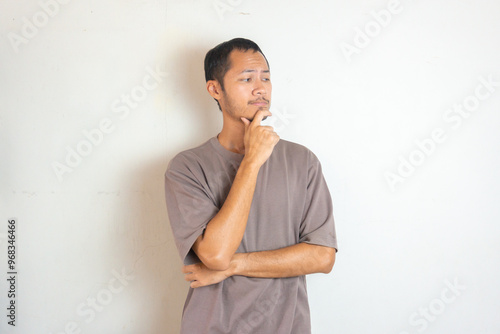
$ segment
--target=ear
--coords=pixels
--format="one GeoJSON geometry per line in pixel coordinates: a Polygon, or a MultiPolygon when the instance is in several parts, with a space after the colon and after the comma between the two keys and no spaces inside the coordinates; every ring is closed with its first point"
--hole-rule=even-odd
{"type": "Polygon", "coordinates": [[[220,85],[218,81],[214,80],[209,80],[208,82],[207,80],[206,86],[207,90],[211,96],[215,99],[220,100],[222,94],[222,90],[220,85]]]}

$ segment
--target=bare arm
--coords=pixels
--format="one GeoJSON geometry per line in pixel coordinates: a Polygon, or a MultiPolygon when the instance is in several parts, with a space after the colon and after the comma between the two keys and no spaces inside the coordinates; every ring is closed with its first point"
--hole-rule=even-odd
{"type": "Polygon", "coordinates": [[[332,269],[336,256],[336,251],[334,248],[304,243],[301,243],[291,246],[275,250],[247,253],[235,253],[228,269],[220,271],[212,270],[208,268],[202,263],[185,266],[183,268],[186,280],[191,282],[191,287],[195,288],[218,283],[227,278],[236,275],[261,278],[272,278],[291,277],[305,275],[313,273],[329,273],[332,269]]]}
{"type": "Polygon", "coordinates": [[[259,168],[248,164],[242,161],[236,175],[228,196],[219,212],[208,224],[203,234],[198,237],[193,246],[193,249],[203,263],[208,267],[215,270],[224,270],[228,268],[231,258],[241,242],[245,229],[252,201],[259,168]]]}
{"type": "Polygon", "coordinates": [[[270,126],[260,126],[261,119],[272,114],[267,110],[257,112],[253,122],[244,119],[245,127],[245,155],[238,170],[226,200],[218,213],[207,225],[203,234],[197,238],[193,246],[194,251],[206,267],[215,270],[225,270],[229,267],[232,258],[240,244],[244,234],[256,184],[258,173],[262,165],[268,158],[272,152],[274,147],[280,139],[270,126]]]}
{"type": "Polygon", "coordinates": [[[301,243],[291,246],[275,250],[247,253],[238,253],[234,256],[229,269],[232,276],[239,275],[251,277],[270,278],[291,277],[305,275],[313,273],[329,273],[334,265],[336,252],[334,248],[304,243],[301,243]]]}

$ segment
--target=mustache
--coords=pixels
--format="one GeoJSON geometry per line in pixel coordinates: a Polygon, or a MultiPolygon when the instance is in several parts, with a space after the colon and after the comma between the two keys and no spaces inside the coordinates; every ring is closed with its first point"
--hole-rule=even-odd
{"type": "Polygon", "coordinates": [[[269,100],[268,100],[264,98],[259,98],[259,99],[251,101],[249,101],[249,104],[253,103],[264,102],[269,103],[269,100]]]}

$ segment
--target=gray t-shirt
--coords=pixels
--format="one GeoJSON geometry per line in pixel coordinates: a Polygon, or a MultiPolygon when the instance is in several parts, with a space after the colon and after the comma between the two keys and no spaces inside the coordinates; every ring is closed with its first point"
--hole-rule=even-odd
{"type": "MultiPolygon", "coordinates": [[[[237,252],[251,252],[277,249],[303,242],[337,248],[331,197],[322,173],[320,162],[314,154],[304,146],[280,139],[269,158],[260,169],[244,236],[237,252]]],[[[310,334],[310,317],[305,276],[286,278],[254,278],[242,276],[233,276],[217,284],[189,290],[183,312],[181,334],[245,334],[249,333],[280,334],[310,334]]],[[[170,161],[165,176],[166,200],[170,223],[179,253],[185,264],[201,262],[191,248],[198,236],[202,234],[207,224],[221,208],[228,194],[243,155],[226,150],[215,136],[202,145],[178,154],[170,161]]]]}

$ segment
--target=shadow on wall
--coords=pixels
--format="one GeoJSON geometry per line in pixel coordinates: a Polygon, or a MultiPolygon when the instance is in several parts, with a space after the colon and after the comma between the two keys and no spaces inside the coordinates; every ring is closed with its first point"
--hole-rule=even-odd
{"type": "Polygon", "coordinates": [[[169,59],[170,66],[166,66],[167,69],[173,68],[178,70],[169,73],[167,80],[171,81],[167,85],[173,91],[168,91],[166,95],[176,105],[183,105],[185,110],[171,110],[160,108],[154,112],[166,112],[166,122],[167,142],[164,146],[166,150],[165,154],[157,159],[143,164],[140,170],[132,171],[126,182],[131,183],[133,187],[141,189],[136,196],[133,192],[128,202],[136,204],[128,206],[134,222],[131,237],[132,244],[124,250],[127,254],[135,259],[133,270],[140,279],[141,288],[136,291],[141,291],[141,295],[134,296],[134,300],[141,300],[143,304],[138,306],[138,310],[149,313],[150,319],[149,328],[142,328],[152,334],[179,333],[182,311],[189,286],[181,272],[182,265],[171,230],[165,202],[164,183],[164,175],[169,161],[180,151],[199,145],[221,131],[222,116],[215,102],[205,89],[205,84],[203,62],[205,55],[209,48],[203,49],[198,46],[194,49],[187,48],[175,55],[175,59],[169,59]],[[169,129],[178,125],[169,123],[170,116],[178,112],[193,115],[188,120],[195,120],[197,124],[188,124],[188,128],[193,128],[181,138],[182,146],[172,147],[169,143],[169,129]],[[149,300],[143,296],[151,296],[149,300]]]}
{"type": "Polygon", "coordinates": [[[178,253],[169,223],[165,201],[164,184],[164,176],[167,162],[163,157],[146,166],[140,173],[144,178],[144,185],[148,192],[153,194],[154,199],[146,200],[143,204],[153,221],[160,222],[158,228],[148,230],[152,238],[158,238],[164,241],[163,245],[159,250],[159,254],[150,254],[150,260],[147,272],[154,276],[151,287],[159,287],[154,294],[158,291],[162,291],[160,308],[155,313],[154,319],[157,326],[150,330],[155,333],[166,333],[164,329],[168,328],[171,333],[180,333],[181,316],[188,288],[188,283],[184,280],[184,276],[181,271],[182,263],[178,253]],[[162,236],[154,236],[159,231],[161,231],[162,236]],[[158,272],[164,273],[164,276],[157,275],[158,272]],[[150,207],[153,202],[154,207],[150,207]]]}
{"type": "Polygon", "coordinates": [[[133,333],[139,330],[144,333],[157,334],[179,333],[182,311],[189,284],[185,281],[181,271],[182,263],[179,257],[172,234],[167,215],[164,192],[164,174],[166,167],[166,160],[164,156],[150,161],[142,162],[136,169],[130,168],[121,188],[131,190],[121,194],[115,215],[121,220],[119,223],[121,231],[117,231],[116,235],[122,235],[114,240],[110,240],[110,252],[114,254],[114,258],[121,258],[126,264],[127,271],[132,272],[134,279],[124,291],[129,299],[128,305],[133,305],[131,310],[126,311],[132,317],[126,321],[130,327],[124,327],[123,333],[133,333]]]}
{"type": "Polygon", "coordinates": [[[192,129],[187,133],[183,134],[182,142],[186,144],[181,147],[167,147],[168,151],[174,155],[182,150],[194,147],[204,142],[210,138],[218,134],[222,128],[222,114],[218,107],[216,102],[209,94],[206,89],[206,85],[204,69],[204,59],[207,52],[218,43],[204,45],[188,46],[183,50],[175,54],[174,58],[170,59],[167,68],[177,69],[170,74],[169,78],[173,82],[168,86],[172,87],[172,91],[166,93],[173,101],[173,105],[182,106],[182,109],[172,110],[166,110],[167,115],[166,120],[167,129],[177,125],[169,123],[169,115],[176,113],[181,113],[186,116],[187,123],[187,128],[192,129]]]}

